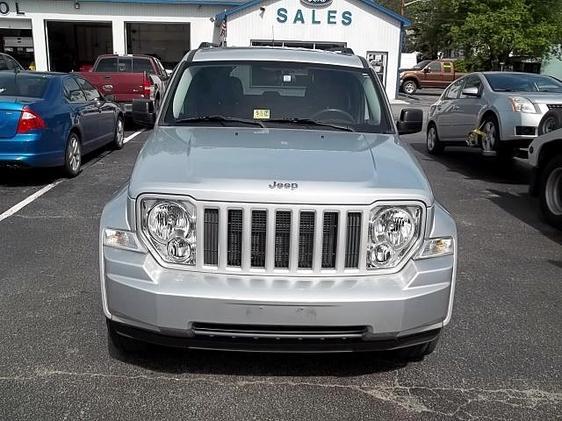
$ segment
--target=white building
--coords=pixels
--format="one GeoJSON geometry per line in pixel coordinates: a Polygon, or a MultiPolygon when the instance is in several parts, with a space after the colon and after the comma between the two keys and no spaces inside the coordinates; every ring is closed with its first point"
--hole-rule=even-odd
{"type": "Polygon", "coordinates": [[[381,6],[373,0],[102,0],[0,0],[0,50],[14,56],[25,66],[34,65],[37,70],[69,71],[83,69],[92,63],[100,53],[144,53],[158,55],[167,67],[173,67],[186,52],[204,42],[226,41],[227,46],[279,45],[315,48],[351,48],[356,54],[367,58],[380,75],[390,99],[396,96],[403,27],[410,24],[405,18],[381,6]]]}

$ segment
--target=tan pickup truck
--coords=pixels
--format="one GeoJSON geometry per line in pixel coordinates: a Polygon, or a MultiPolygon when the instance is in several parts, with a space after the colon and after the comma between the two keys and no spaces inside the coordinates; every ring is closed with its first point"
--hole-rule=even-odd
{"type": "Polygon", "coordinates": [[[419,66],[420,63],[412,69],[408,69],[400,71],[400,86],[402,91],[409,95],[414,94],[418,89],[427,88],[446,88],[452,82],[465,74],[465,73],[456,72],[454,62],[454,60],[446,59],[429,61],[424,67],[419,66]]]}

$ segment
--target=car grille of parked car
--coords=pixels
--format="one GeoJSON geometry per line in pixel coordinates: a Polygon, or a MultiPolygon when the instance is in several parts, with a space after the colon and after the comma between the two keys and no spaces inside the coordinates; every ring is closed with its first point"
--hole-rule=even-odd
{"type": "Polygon", "coordinates": [[[562,109],[562,104],[547,104],[547,106],[549,110],[558,109],[562,109]]]}
{"type": "Polygon", "coordinates": [[[368,211],[360,208],[351,208],[343,210],[335,210],[331,208],[313,209],[296,206],[265,206],[263,209],[256,205],[227,205],[216,207],[212,204],[202,205],[203,227],[198,237],[199,245],[202,249],[202,266],[226,269],[240,269],[252,271],[283,272],[348,272],[365,268],[364,263],[367,239],[363,228],[368,222],[368,211]]]}

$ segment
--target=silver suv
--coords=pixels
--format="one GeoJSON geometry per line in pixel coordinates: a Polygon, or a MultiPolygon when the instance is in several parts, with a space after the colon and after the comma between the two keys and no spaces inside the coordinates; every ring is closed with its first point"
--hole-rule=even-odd
{"type": "Polygon", "coordinates": [[[110,350],[132,351],[141,341],[173,346],[212,349],[314,352],[400,349],[404,357],[419,359],[434,350],[440,331],[451,318],[455,282],[457,237],[454,219],[435,200],[425,174],[398,134],[419,132],[422,127],[422,112],[406,108],[395,124],[382,85],[363,58],[339,53],[277,48],[213,48],[193,51],[177,66],[154,129],[138,157],[129,183],[105,206],[100,226],[100,266],[103,307],[108,323],[110,350]]]}

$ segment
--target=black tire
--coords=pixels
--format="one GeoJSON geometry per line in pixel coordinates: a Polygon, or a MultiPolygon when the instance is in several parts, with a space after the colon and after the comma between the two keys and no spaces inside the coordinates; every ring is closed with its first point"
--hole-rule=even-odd
{"type": "Polygon", "coordinates": [[[412,95],[417,91],[418,87],[417,83],[415,80],[411,79],[406,79],[402,84],[402,91],[408,95],[412,95]]]}
{"type": "Polygon", "coordinates": [[[541,173],[539,185],[539,199],[541,212],[546,221],[557,228],[562,230],[562,154],[559,153],[548,162],[541,173]]]}
{"type": "Polygon", "coordinates": [[[482,141],[481,146],[483,154],[486,155],[495,152],[496,159],[500,162],[505,163],[511,162],[514,150],[512,145],[501,141],[498,119],[493,115],[487,115],[482,122],[482,131],[486,134],[482,141]]]}
{"type": "Polygon", "coordinates": [[[425,356],[430,355],[435,350],[439,340],[439,336],[429,342],[405,348],[399,349],[397,352],[399,359],[406,361],[419,361],[423,360],[425,356]]]}
{"type": "Polygon", "coordinates": [[[546,113],[541,120],[539,124],[538,130],[538,134],[541,135],[545,134],[558,129],[562,128],[562,109],[557,109],[555,110],[551,110],[546,113]]]}
{"type": "Polygon", "coordinates": [[[141,353],[146,350],[146,345],[143,343],[127,337],[120,335],[113,326],[111,321],[106,319],[107,329],[108,351],[111,356],[119,359],[141,353]]]}
{"type": "Polygon", "coordinates": [[[428,127],[426,135],[426,147],[429,154],[436,155],[441,153],[444,151],[444,147],[443,143],[439,139],[439,138],[435,124],[431,123],[428,127]]]}
{"type": "Polygon", "coordinates": [[[82,158],[81,143],[79,135],[74,131],[70,133],[66,143],[65,152],[65,159],[63,169],[65,176],[71,178],[76,177],[80,173],[82,165],[82,158]]]}
{"type": "Polygon", "coordinates": [[[119,150],[123,148],[124,144],[124,120],[122,116],[118,116],[117,120],[116,121],[114,137],[112,144],[112,147],[117,150],[119,150]]]}

